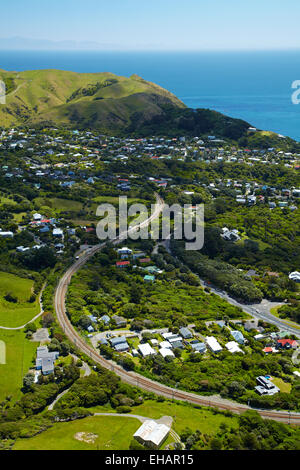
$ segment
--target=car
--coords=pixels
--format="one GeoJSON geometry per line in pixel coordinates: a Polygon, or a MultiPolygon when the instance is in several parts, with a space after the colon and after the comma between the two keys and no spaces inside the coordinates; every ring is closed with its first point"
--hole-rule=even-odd
{"type": "Polygon", "coordinates": [[[76,256],[75,259],[78,260],[79,258],[79,256],[76,256]]]}

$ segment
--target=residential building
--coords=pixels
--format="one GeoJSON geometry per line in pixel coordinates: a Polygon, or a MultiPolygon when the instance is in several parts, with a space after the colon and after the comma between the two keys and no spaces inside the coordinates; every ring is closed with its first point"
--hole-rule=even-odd
{"type": "Polygon", "coordinates": [[[213,353],[217,353],[221,351],[222,351],[223,348],[221,346],[218,342],[216,338],[212,337],[206,337],[206,343],[208,347],[213,353]]]}

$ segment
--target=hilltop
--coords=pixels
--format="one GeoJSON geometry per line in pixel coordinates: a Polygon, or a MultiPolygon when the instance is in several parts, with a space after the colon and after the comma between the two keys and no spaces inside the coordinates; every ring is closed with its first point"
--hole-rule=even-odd
{"type": "Polygon", "coordinates": [[[173,94],[159,86],[134,75],[129,78],[118,76],[111,73],[79,73],[55,70],[46,70],[18,72],[7,72],[0,69],[0,78],[6,83],[7,93],[6,105],[0,106],[0,122],[3,127],[29,125],[59,125],[68,127],[87,128],[95,128],[107,133],[137,133],[141,135],[148,135],[152,133],[183,134],[191,134],[216,132],[219,136],[238,138],[244,134],[249,124],[243,121],[226,117],[219,113],[207,110],[190,110],[173,94]]]}
{"type": "Polygon", "coordinates": [[[182,109],[186,106],[173,95],[162,88],[135,75],[129,78],[120,77],[110,73],[96,73],[90,74],[53,70],[41,70],[15,73],[0,71],[0,78],[6,83],[7,93],[6,105],[0,107],[0,118],[2,126],[20,125],[25,124],[54,123],[68,126],[91,127],[109,131],[118,131],[130,125],[132,116],[138,112],[141,123],[162,114],[162,107],[167,106],[174,108],[182,109]]]}

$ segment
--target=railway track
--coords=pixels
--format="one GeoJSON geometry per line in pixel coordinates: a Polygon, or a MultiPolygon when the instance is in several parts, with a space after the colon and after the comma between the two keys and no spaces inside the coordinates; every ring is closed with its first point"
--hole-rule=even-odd
{"type": "MultiPolygon", "coordinates": [[[[67,315],[66,310],[65,301],[68,287],[72,277],[92,256],[104,247],[106,243],[102,243],[90,249],[66,271],[60,280],[56,289],[55,296],[55,307],[58,321],[66,335],[73,344],[92,359],[97,364],[114,372],[126,383],[167,398],[185,401],[195,405],[207,406],[231,411],[238,414],[250,409],[254,409],[246,405],[231,402],[228,400],[217,397],[208,397],[195,394],[172,388],[142,376],[134,372],[126,371],[121,367],[103,357],[82,339],[71,323],[67,315]]],[[[262,417],[277,420],[289,424],[300,424],[300,413],[281,411],[255,409],[262,417]]],[[[147,225],[161,213],[164,203],[160,197],[156,195],[157,202],[155,211],[147,220],[137,226],[133,227],[130,232],[147,225]]],[[[119,235],[112,243],[116,245],[120,243],[124,239],[128,232],[119,235]]]]}

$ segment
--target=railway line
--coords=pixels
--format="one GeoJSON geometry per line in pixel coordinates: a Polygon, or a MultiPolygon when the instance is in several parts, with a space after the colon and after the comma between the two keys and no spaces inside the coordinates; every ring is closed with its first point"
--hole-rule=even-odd
{"type": "MultiPolygon", "coordinates": [[[[142,376],[134,372],[126,371],[121,367],[103,357],[89,345],[87,344],[75,329],[67,316],[65,302],[68,287],[72,277],[92,256],[104,247],[106,243],[102,243],[88,250],[70,267],[67,270],[59,281],[55,293],[55,307],[58,321],[66,335],[73,344],[92,359],[97,364],[114,372],[126,383],[167,398],[185,401],[195,405],[214,407],[223,410],[228,410],[235,413],[241,413],[249,409],[253,409],[246,405],[235,403],[221,397],[211,396],[203,396],[169,387],[148,378],[142,376]]],[[[262,417],[277,420],[289,424],[300,424],[300,413],[283,411],[255,409],[262,417]]],[[[149,224],[153,219],[158,218],[163,208],[165,202],[156,194],[156,208],[152,215],[146,220],[137,226],[133,227],[128,232],[132,232],[149,224]]],[[[117,245],[127,236],[126,232],[120,234],[112,243],[117,245]]]]}

